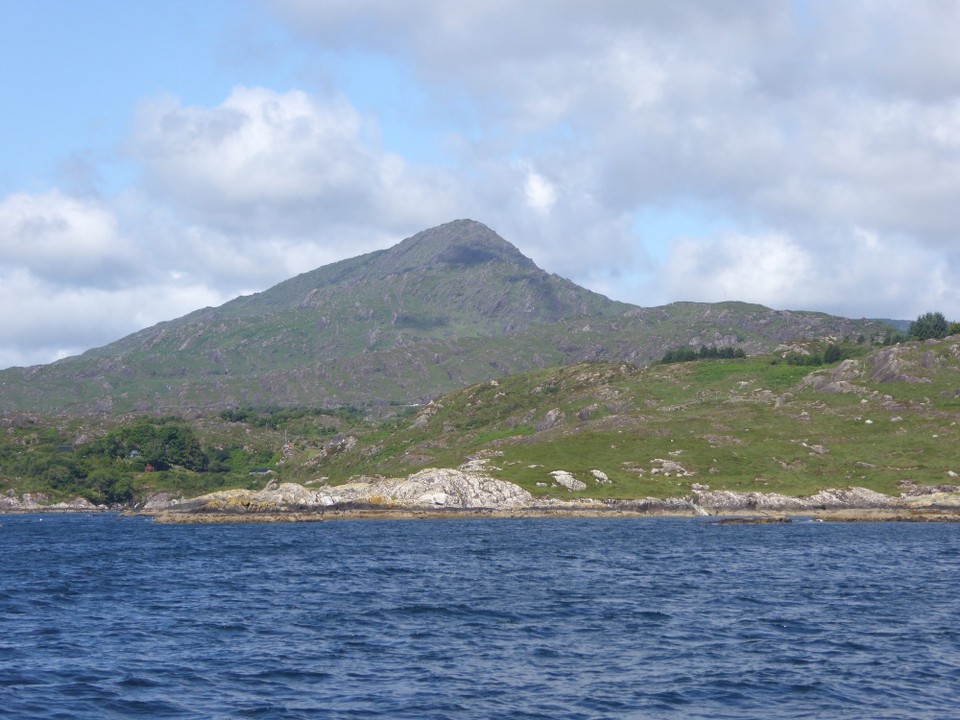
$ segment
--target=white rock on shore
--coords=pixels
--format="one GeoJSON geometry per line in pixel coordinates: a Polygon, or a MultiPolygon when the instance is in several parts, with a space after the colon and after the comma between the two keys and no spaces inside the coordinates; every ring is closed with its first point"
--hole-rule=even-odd
{"type": "Polygon", "coordinates": [[[336,486],[322,486],[316,490],[322,497],[322,505],[348,503],[367,503],[395,505],[406,507],[484,508],[516,508],[528,506],[532,500],[532,495],[517,485],[496,479],[484,473],[460,470],[430,468],[404,478],[379,479],[336,486]]]}
{"type": "Polygon", "coordinates": [[[340,485],[323,485],[309,489],[297,484],[285,483],[258,491],[235,490],[221,491],[180,503],[169,509],[178,511],[216,510],[257,512],[295,510],[320,510],[326,507],[354,504],[391,508],[439,508],[462,509],[480,508],[503,509],[527,507],[532,501],[531,494],[517,485],[496,479],[483,472],[435,468],[421,471],[406,478],[376,478],[340,485]]]}

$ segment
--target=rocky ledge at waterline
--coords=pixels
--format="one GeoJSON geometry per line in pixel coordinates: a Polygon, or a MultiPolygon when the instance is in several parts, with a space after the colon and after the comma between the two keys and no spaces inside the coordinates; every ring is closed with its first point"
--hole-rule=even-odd
{"type": "Polygon", "coordinates": [[[0,513],[76,513],[103,512],[112,509],[103,505],[95,505],[84,498],[78,496],[69,502],[50,503],[50,496],[44,493],[24,493],[18,497],[12,490],[0,496],[0,513]]]}
{"type": "Polygon", "coordinates": [[[706,516],[741,515],[788,516],[797,515],[838,520],[960,520],[960,486],[913,488],[895,498],[862,488],[821,491],[809,497],[798,498],[772,493],[714,491],[696,484],[686,497],[662,499],[563,499],[536,497],[516,484],[496,479],[467,465],[459,469],[426,469],[405,478],[370,478],[342,485],[307,487],[292,483],[270,484],[262,491],[238,490],[221,491],[187,500],[164,497],[153,497],[139,511],[156,516],[159,522],[248,522],[318,520],[342,518],[464,517],[607,516],[706,516]]]}

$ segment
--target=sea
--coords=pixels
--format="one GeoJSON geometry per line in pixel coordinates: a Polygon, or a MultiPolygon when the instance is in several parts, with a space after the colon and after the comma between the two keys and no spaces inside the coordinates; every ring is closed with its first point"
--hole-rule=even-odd
{"type": "Polygon", "coordinates": [[[960,524],[794,522],[780,525],[715,525],[699,519],[547,519],[340,521],[293,524],[169,525],[117,515],[0,515],[0,716],[14,718],[414,718],[418,719],[781,718],[960,718],[960,524]]]}

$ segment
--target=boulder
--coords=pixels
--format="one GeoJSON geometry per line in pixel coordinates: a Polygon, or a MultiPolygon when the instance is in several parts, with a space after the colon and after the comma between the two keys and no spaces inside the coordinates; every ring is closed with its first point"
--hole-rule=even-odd
{"type": "Polygon", "coordinates": [[[555,483],[565,488],[570,491],[581,491],[586,489],[587,485],[581,481],[576,479],[572,474],[564,470],[557,470],[549,473],[553,478],[555,483]]]}
{"type": "Polygon", "coordinates": [[[594,469],[590,471],[592,475],[598,484],[610,484],[611,482],[607,474],[602,471],[598,469],[594,469]]]}

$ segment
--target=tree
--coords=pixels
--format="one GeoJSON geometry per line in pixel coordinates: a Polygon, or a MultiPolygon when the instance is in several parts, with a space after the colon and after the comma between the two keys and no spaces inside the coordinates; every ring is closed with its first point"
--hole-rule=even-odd
{"type": "Polygon", "coordinates": [[[931,339],[939,339],[947,336],[949,327],[947,321],[941,312],[929,312],[918,317],[911,325],[909,331],[909,336],[914,339],[922,340],[931,339]]]}

